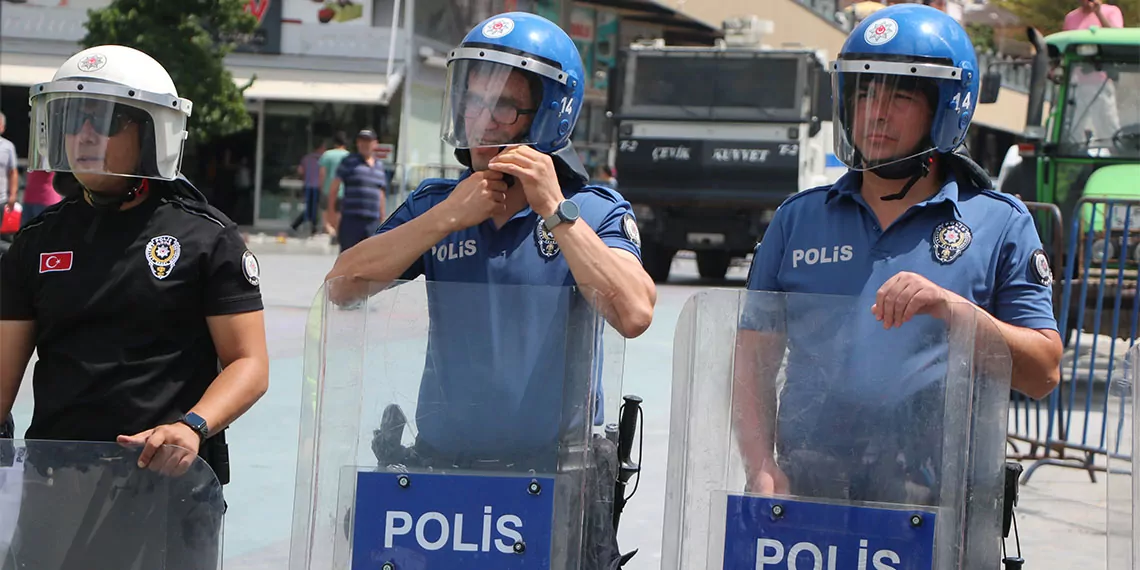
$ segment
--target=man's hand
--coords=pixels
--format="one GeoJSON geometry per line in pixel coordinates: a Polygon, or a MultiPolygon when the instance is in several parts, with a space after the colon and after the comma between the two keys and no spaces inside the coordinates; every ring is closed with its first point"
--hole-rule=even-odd
{"type": "Polygon", "coordinates": [[[787,495],[790,491],[790,486],[789,481],[785,474],[776,464],[774,460],[767,460],[759,470],[749,475],[746,490],[745,492],[766,495],[787,495]]]}
{"type": "Polygon", "coordinates": [[[491,171],[478,171],[459,183],[447,198],[436,208],[440,208],[444,218],[451,231],[460,231],[479,224],[496,214],[506,212],[506,195],[507,185],[501,172],[491,171]]]}
{"type": "Polygon", "coordinates": [[[130,446],[145,446],[138,460],[138,466],[168,476],[180,476],[187,472],[196,460],[201,440],[200,435],[182,422],[157,427],[131,436],[121,435],[116,439],[119,444],[130,446]]]}
{"type": "Polygon", "coordinates": [[[551,157],[525,145],[510,147],[499,154],[490,161],[488,167],[492,170],[515,176],[522,186],[528,203],[535,212],[544,218],[553,215],[558,205],[564,198],[551,157]]]}
{"type": "Polygon", "coordinates": [[[927,314],[944,320],[949,318],[949,309],[952,302],[962,300],[958,296],[936,285],[924,277],[915,273],[903,271],[891,278],[878,290],[875,303],[871,309],[877,320],[883,322],[884,328],[900,327],[916,315],[927,314]]]}

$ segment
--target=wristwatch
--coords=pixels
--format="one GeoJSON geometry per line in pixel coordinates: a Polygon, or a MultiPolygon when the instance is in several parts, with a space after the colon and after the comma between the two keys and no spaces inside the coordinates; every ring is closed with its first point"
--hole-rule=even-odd
{"type": "Polygon", "coordinates": [[[205,419],[193,412],[189,412],[182,416],[179,421],[187,425],[198,434],[204,441],[209,435],[209,428],[205,419]]]}
{"type": "Polygon", "coordinates": [[[580,210],[577,204],[570,200],[563,200],[558,205],[553,215],[544,219],[544,225],[547,231],[553,231],[554,228],[563,223],[572,223],[579,219],[580,210]]]}

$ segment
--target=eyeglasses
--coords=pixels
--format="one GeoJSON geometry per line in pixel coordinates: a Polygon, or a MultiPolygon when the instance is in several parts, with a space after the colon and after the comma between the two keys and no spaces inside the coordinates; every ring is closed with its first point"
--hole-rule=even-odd
{"type": "Polygon", "coordinates": [[[51,122],[61,124],[64,135],[77,135],[88,121],[97,135],[107,137],[115,136],[131,124],[140,124],[146,121],[145,113],[137,108],[112,102],[92,99],[59,99],[48,103],[51,122]]]}
{"type": "MultiPolygon", "coordinates": [[[[516,123],[520,115],[534,114],[538,109],[522,109],[511,103],[504,101],[496,101],[491,111],[491,117],[497,123],[504,125],[512,125],[516,123]]],[[[480,117],[490,106],[484,99],[469,95],[463,99],[463,113],[466,118],[473,119],[480,117]]]]}

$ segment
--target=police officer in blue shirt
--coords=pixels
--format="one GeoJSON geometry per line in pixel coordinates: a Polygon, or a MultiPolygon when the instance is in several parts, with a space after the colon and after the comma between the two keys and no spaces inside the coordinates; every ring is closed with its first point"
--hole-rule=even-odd
{"type": "Polygon", "coordinates": [[[656,296],[655,286],[641,265],[637,226],[629,204],[613,189],[587,184],[588,175],[569,140],[583,101],[584,73],[579,52],[566,33],[549,21],[528,13],[506,13],[477,25],[450,55],[442,136],[468,170],[457,180],[426,179],[382,225],[376,234],[341,254],[329,275],[331,296],[340,303],[369,293],[369,284],[425,277],[428,281],[491,284],[493,288],[437,286],[428,292],[432,322],[431,363],[424,372],[416,413],[419,432],[414,451],[420,459],[456,465],[493,459],[514,465],[534,463],[536,450],[549,450],[566,426],[556,415],[563,396],[559,374],[573,374],[596,364],[571,362],[576,340],[567,338],[567,331],[581,329],[581,314],[567,288],[574,285],[625,338],[637,337],[649,327],[656,296]],[[520,295],[517,285],[550,286],[520,295]],[[518,354],[514,362],[501,362],[492,355],[518,354]]]}
{"type": "MultiPolygon", "coordinates": [[[[820,402],[824,397],[807,389],[782,394],[778,424],[772,409],[745,410],[738,426],[752,490],[764,493],[796,492],[828,467],[789,465],[790,452],[815,445],[840,432],[855,435],[861,422],[896,422],[900,434],[913,427],[918,410],[891,409],[936,400],[938,361],[925,335],[889,336],[889,331],[921,315],[946,319],[951,306],[970,307],[999,331],[1013,358],[1013,388],[1034,398],[1044,398],[1058,383],[1062,347],[1052,308],[1052,276],[1031,216],[1019,199],[992,190],[989,178],[973,161],[958,153],[975,110],[979,75],[974,48],[962,27],[945,13],[925,5],[903,4],[883,9],[853,30],[834,65],[832,74],[836,124],[835,151],[850,171],[833,185],[809,189],[790,197],[781,205],[755,252],[746,287],[750,290],[839,295],[859,298],[854,314],[830,313],[827,322],[844,322],[844,327],[810,327],[806,318],[795,324],[796,299],[787,299],[787,342],[819,346],[860,346],[832,373],[851,380],[850,394],[828,394],[827,411],[794,418],[783,410],[820,402]],[[904,382],[878,384],[883,358],[916,372],[904,382]],[[883,409],[867,410],[852,402],[883,401],[883,409]],[[773,462],[773,444],[783,458],[773,462]]],[[[775,353],[765,326],[746,310],[739,337],[743,353],[761,353],[778,362],[782,348],[775,353]]],[[[758,391],[756,401],[776,401],[772,380],[754,364],[737,369],[737,384],[758,391]]],[[[826,365],[797,359],[794,348],[788,362],[788,375],[822,373],[826,365]]],[[[924,459],[937,456],[938,435],[933,432],[927,456],[911,458],[908,476],[916,477],[924,459]]]]}

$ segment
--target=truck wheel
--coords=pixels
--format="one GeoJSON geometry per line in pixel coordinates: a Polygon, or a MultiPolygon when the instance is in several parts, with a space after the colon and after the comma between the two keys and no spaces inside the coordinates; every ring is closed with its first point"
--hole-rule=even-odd
{"type": "Polygon", "coordinates": [[[659,244],[651,242],[645,242],[641,249],[642,255],[643,265],[646,271],[655,283],[663,283],[667,281],[670,273],[672,261],[676,251],[659,244]]]}
{"type": "Polygon", "coordinates": [[[722,251],[701,251],[697,253],[697,260],[698,270],[701,277],[706,279],[723,280],[730,265],[731,258],[728,252],[722,251]]]}

